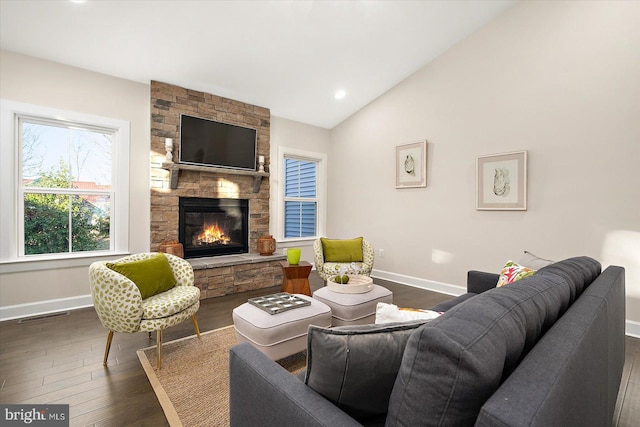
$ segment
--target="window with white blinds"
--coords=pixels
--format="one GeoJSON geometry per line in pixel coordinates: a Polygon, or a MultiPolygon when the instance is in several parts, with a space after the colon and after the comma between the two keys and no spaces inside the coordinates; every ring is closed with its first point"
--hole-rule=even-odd
{"type": "Polygon", "coordinates": [[[318,171],[318,162],[313,160],[307,160],[290,157],[284,157],[284,238],[307,237],[312,237],[316,235],[317,231],[318,205],[317,175],[318,171]]]}

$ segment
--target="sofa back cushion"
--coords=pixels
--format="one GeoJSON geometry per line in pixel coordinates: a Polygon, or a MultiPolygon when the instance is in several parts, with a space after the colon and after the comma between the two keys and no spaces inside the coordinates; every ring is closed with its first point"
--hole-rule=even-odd
{"type": "Polygon", "coordinates": [[[505,426],[610,426],[613,418],[624,362],[625,299],[624,294],[624,268],[610,266],[587,287],[580,297],[539,341],[513,372],[483,405],[476,421],[476,427],[505,426]]]}
{"type": "Polygon", "coordinates": [[[489,290],[454,307],[443,315],[415,331],[409,339],[390,400],[386,426],[431,425],[473,425],[482,406],[540,338],[566,310],[587,285],[586,279],[597,276],[601,268],[597,261],[582,257],[564,261],[542,269],[535,275],[508,286],[489,290]],[[586,273],[577,272],[577,268],[588,269],[586,273]]]}
{"type": "Polygon", "coordinates": [[[576,257],[552,264],[538,271],[543,271],[548,274],[554,274],[565,279],[570,285],[571,296],[570,305],[581,295],[584,290],[601,272],[601,266],[596,260],[586,257],[576,257]]]}
{"type": "Polygon", "coordinates": [[[353,325],[330,328],[323,328],[311,325],[308,330],[307,363],[305,382],[308,386],[335,404],[348,414],[360,421],[387,413],[387,406],[407,341],[414,330],[429,320],[427,319],[376,325],[353,325]]]}

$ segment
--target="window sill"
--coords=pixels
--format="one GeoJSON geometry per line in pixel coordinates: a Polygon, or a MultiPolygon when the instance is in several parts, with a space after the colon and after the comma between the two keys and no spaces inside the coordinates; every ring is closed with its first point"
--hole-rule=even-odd
{"type": "Polygon", "coordinates": [[[87,267],[92,263],[96,261],[102,261],[116,259],[130,254],[127,252],[112,252],[107,254],[87,254],[56,258],[44,259],[31,259],[9,260],[0,262],[0,274],[25,272],[45,270],[49,270],[78,267],[87,267]]]}
{"type": "Polygon", "coordinates": [[[292,247],[300,244],[305,245],[311,246],[315,240],[319,240],[319,237],[306,237],[302,238],[287,238],[277,239],[276,242],[278,244],[283,246],[281,247],[292,247]]]}

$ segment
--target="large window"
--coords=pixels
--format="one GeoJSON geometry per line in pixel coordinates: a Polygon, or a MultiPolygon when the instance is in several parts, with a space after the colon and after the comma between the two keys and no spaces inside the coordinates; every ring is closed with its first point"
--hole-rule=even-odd
{"type": "Polygon", "coordinates": [[[114,196],[112,182],[112,149],[115,130],[94,128],[85,125],[18,116],[20,177],[19,182],[19,208],[23,221],[19,221],[19,255],[56,254],[89,251],[107,251],[111,249],[111,207],[114,196]]]}
{"type": "Polygon", "coordinates": [[[127,251],[128,217],[128,122],[68,112],[55,111],[40,107],[3,101],[2,190],[2,261],[43,260],[115,253],[127,251]]]}

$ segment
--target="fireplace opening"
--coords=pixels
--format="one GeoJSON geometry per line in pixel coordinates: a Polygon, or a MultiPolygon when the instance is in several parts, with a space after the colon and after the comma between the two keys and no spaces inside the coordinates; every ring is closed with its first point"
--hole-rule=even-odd
{"type": "Polygon", "coordinates": [[[185,258],[192,258],[245,253],[249,252],[249,237],[248,223],[249,201],[244,199],[196,198],[181,198],[179,200],[179,241],[183,244],[185,258]]]}

